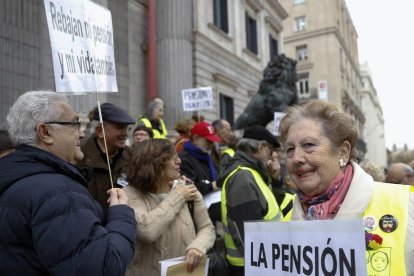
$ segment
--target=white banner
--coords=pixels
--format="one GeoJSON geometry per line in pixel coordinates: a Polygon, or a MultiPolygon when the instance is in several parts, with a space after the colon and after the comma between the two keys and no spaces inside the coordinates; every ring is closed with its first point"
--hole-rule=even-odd
{"type": "Polygon", "coordinates": [[[93,2],[86,0],[44,0],[46,14],[50,38],[56,87],[56,92],[118,92],[115,67],[113,34],[111,14],[109,10],[93,2]]]}
{"type": "Polygon", "coordinates": [[[200,88],[188,89],[182,90],[183,110],[186,111],[191,111],[207,109],[212,109],[213,107],[213,94],[212,87],[202,87],[200,88]]]}
{"type": "Polygon", "coordinates": [[[286,113],[280,112],[274,112],[274,129],[273,134],[277,136],[281,135],[280,134],[279,129],[281,120],[286,113]]]}
{"type": "Polygon", "coordinates": [[[245,276],[288,275],[357,275],[362,276],[367,275],[365,244],[365,238],[362,220],[326,220],[279,222],[245,222],[245,276]]]}

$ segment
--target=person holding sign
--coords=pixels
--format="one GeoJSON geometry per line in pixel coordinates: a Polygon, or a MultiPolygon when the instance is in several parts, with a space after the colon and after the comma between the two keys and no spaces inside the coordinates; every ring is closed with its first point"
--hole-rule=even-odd
{"type": "Polygon", "coordinates": [[[271,179],[269,172],[276,174],[274,167],[268,168],[269,165],[273,165],[271,154],[274,148],[281,146],[276,138],[264,126],[253,126],[245,129],[242,138],[238,143],[236,152],[233,158],[229,160],[225,169],[221,171],[219,177],[223,179],[221,199],[222,220],[225,230],[224,238],[226,249],[226,258],[229,264],[230,270],[232,276],[244,275],[244,222],[250,220],[281,220],[282,216],[275,197],[269,186],[271,179]]]}
{"type": "Polygon", "coordinates": [[[108,206],[106,198],[106,191],[112,187],[106,153],[104,135],[105,135],[111,173],[114,187],[121,188],[129,184],[126,180],[127,176],[126,173],[130,155],[132,149],[126,143],[128,136],[128,126],[135,123],[134,119],[128,115],[126,111],[110,103],[105,103],[101,105],[103,125],[99,122],[99,112],[97,107],[94,111],[93,118],[95,125],[95,134],[90,136],[82,146],[82,150],[85,154],[85,158],[77,163],[78,167],[93,169],[93,173],[88,182],[88,189],[92,196],[99,202],[106,213],[108,206]]]}
{"type": "Polygon", "coordinates": [[[156,97],[148,103],[146,110],[145,115],[139,118],[137,124],[143,124],[148,128],[152,129],[153,133],[153,139],[167,139],[168,132],[164,122],[162,118],[164,114],[164,103],[162,99],[156,97]]]}
{"type": "Polygon", "coordinates": [[[160,275],[160,265],[158,261],[184,256],[188,266],[188,271],[193,271],[198,265],[209,248],[213,246],[215,236],[214,227],[209,217],[201,195],[194,184],[180,174],[180,165],[181,161],[177,154],[173,143],[166,139],[148,139],[134,146],[128,172],[129,185],[124,189],[136,214],[137,226],[137,245],[133,262],[129,267],[126,275],[137,275],[156,276],[160,275]],[[193,219],[189,209],[191,205],[194,214],[193,219]]]}
{"type": "Polygon", "coordinates": [[[54,92],[37,91],[26,93],[19,97],[11,108],[7,118],[11,140],[16,147],[16,151],[0,159],[0,215],[2,227],[0,237],[0,275],[123,275],[134,254],[134,244],[136,233],[136,223],[133,209],[128,206],[128,198],[122,189],[112,189],[107,192],[107,199],[109,204],[108,215],[105,219],[101,207],[91,196],[87,190],[87,183],[80,171],[74,164],[83,157],[80,147],[80,140],[85,136],[80,126],[79,117],[68,103],[66,98],[54,92]]]}
{"type": "Polygon", "coordinates": [[[340,112],[336,106],[326,101],[317,100],[301,105],[289,107],[286,116],[281,120],[280,129],[280,138],[286,152],[287,168],[290,177],[298,187],[298,195],[294,203],[292,220],[302,220],[311,219],[321,220],[326,219],[363,218],[365,232],[368,275],[379,275],[375,256],[385,254],[390,263],[385,267],[381,269],[381,275],[414,275],[414,196],[412,187],[404,185],[392,185],[385,183],[376,182],[356,163],[352,161],[357,157],[356,147],[358,136],[357,126],[351,116],[340,112]]]}

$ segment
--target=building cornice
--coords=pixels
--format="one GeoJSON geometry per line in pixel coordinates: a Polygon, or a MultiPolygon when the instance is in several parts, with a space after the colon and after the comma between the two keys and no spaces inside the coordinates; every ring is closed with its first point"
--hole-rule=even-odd
{"type": "Polygon", "coordinates": [[[279,16],[282,20],[286,19],[289,15],[287,12],[279,2],[278,0],[265,0],[266,3],[273,9],[274,13],[275,14],[279,16]]]}

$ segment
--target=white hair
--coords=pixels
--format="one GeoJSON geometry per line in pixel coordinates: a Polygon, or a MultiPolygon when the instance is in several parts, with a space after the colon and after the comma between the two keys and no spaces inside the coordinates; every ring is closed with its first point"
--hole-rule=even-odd
{"type": "Polygon", "coordinates": [[[9,129],[10,138],[14,145],[17,146],[22,144],[26,144],[34,146],[37,144],[36,132],[35,129],[38,123],[58,120],[61,116],[63,112],[55,103],[62,102],[68,103],[67,98],[52,91],[29,91],[20,96],[12,106],[7,116],[7,122],[9,129]]]}

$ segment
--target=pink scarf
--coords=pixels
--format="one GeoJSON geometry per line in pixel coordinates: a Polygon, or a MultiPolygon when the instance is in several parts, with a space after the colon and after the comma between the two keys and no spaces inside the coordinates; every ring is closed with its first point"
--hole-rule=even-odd
{"type": "Polygon", "coordinates": [[[351,164],[348,164],[345,169],[344,173],[336,177],[332,182],[328,188],[324,193],[314,197],[310,197],[305,195],[299,191],[299,195],[301,202],[309,206],[306,212],[308,219],[327,219],[332,217],[337,214],[346,195],[353,177],[353,168],[351,164]]]}

